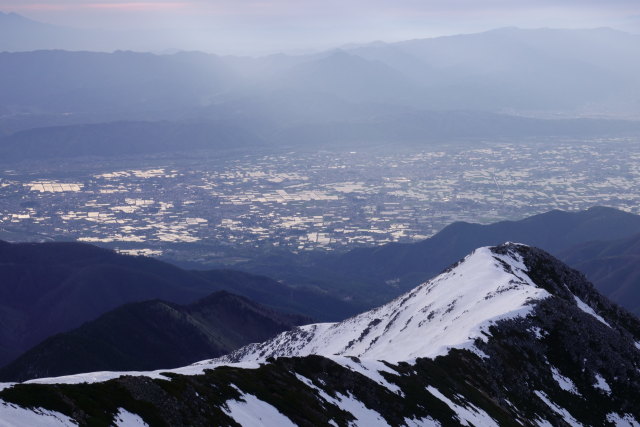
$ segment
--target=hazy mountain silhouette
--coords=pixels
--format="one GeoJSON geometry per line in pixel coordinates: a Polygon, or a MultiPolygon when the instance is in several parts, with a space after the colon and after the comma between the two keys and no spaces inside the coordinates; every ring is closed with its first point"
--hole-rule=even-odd
{"type": "Polygon", "coordinates": [[[640,88],[640,36],[605,28],[580,30],[504,28],[481,33],[413,40],[389,44],[373,44],[353,48],[349,51],[365,58],[381,61],[420,82],[429,89],[431,105],[437,108],[456,108],[494,110],[499,109],[568,111],[572,110],[588,112],[594,105],[605,106],[622,111],[629,108],[639,111],[632,94],[640,88]]]}
{"type": "Polygon", "coordinates": [[[132,155],[151,154],[166,152],[247,148],[264,145],[263,139],[245,127],[231,122],[163,122],[119,122],[48,127],[25,130],[0,139],[0,162],[10,162],[18,160],[48,159],[89,156],[103,156],[112,157],[132,155]]]}
{"type": "Polygon", "coordinates": [[[626,132],[638,133],[638,124],[555,120],[544,122],[518,117],[471,115],[473,111],[522,115],[557,119],[564,117],[591,117],[640,118],[640,108],[635,95],[640,89],[640,37],[609,29],[567,30],[506,28],[482,33],[391,43],[376,43],[302,56],[275,55],[258,58],[223,57],[195,52],[161,55],[119,51],[114,53],[41,51],[0,54],[0,72],[5,77],[0,83],[0,131],[7,134],[33,127],[126,120],[241,121],[250,130],[259,130],[288,142],[308,134],[317,141],[378,139],[396,143],[431,138],[478,136],[579,136],[626,132]],[[442,119],[444,110],[454,115],[442,119]]]}

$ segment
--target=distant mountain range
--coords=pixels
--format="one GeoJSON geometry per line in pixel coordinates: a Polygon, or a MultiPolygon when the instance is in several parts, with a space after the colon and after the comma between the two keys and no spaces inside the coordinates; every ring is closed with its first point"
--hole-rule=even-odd
{"type": "Polygon", "coordinates": [[[233,120],[217,121],[125,121],[45,127],[25,130],[0,138],[0,163],[11,164],[15,162],[63,158],[136,156],[178,152],[189,153],[199,150],[218,152],[226,150],[250,150],[256,148],[308,148],[312,146],[370,148],[374,146],[384,146],[390,141],[420,145],[440,142],[444,140],[462,140],[484,138],[578,137],[582,136],[629,135],[640,132],[640,122],[577,119],[573,120],[540,120],[487,113],[467,112],[426,112],[421,114],[381,118],[355,123],[293,125],[285,129],[266,128],[261,124],[233,120]]]}
{"type": "MultiPolygon", "coordinates": [[[[0,51],[23,51],[53,49],[94,51],[111,51],[119,49],[142,50],[152,50],[158,46],[157,42],[160,38],[170,44],[172,35],[163,35],[158,33],[152,34],[140,31],[112,31],[106,30],[77,28],[48,24],[31,19],[16,13],[6,13],[0,12],[0,51]],[[151,40],[156,37],[155,43],[151,40]]],[[[174,46],[167,46],[174,49],[174,46]]]]}
{"type": "Polygon", "coordinates": [[[154,154],[172,152],[192,152],[200,150],[217,150],[248,149],[264,146],[264,141],[257,135],[239,124],[208,122],[119,122],[48,127],[25,130],[0,139],[0,154],[3,162],[12,162],[22,160],[36,160],[78,157],[111,157],[154,154]]]}
{"type": "Polygon", "coordinates": [[[0,381],[24,381],[29,379],[73,374],[81,372],[116,370],[150,370],[185,365],[201,360],[224,355],[246,344],[263,341],[281,332],[311,321],[306,317],[276,312],[242,297],[224,291],[220,291],[185,306],[158,300],[127,304],[109,312],[69,332],[58,334],[48,338],[0,370],[0,381]]]}
{"type": "Polygon", "coordinates": [[[349,303],[309,287],[292,288],[264,277],[229,270],[190,272],[150,258],[126,256],[90,245],[74,243],[12,244],[0,241],[0,366],[5,364],[51,335],[70,330],[124,304],[156,299],[176,304],[190,304],[216,291],[226,290],[279,310],[303,315],[321,320],[334,320],[343,318],[361,309],[357,303],[349,303]]]}
{"type": "MultiPolygon", "coordinates": [[[[625,136],[640,134],[640,122],[617,119],[640,119],[640,106],[636,95],[640,89],[640,37],[608,29],[576,30],[525,30],[509,28],[482,33],[387,44],[378,43],[300,56],[275,55],[256,58],[221,56],[196,52],[182,52],[164,55],[126,51],[104,52],[49,50],[0,53],[0,135],[10,136],[0,141],[7,153],[2,159],[30,158],[50,140],[63,156],[75,155],[73,141],[83,147],[93,137],[104,139],[103,128],[112,128],[114,153],[127,147],[127,129],[143,122],[148,131],[139,133],[146,151],[172,151],[177,146],[154,136],[171,127],[170,135],[182,134],[202,147],[201,133],[191,134],[178,130],[186,125],[207,130],[211,149],[227,148],[214,141],[236,133],[242,142],[248,136],[278,146],[320,146],[352,144],[418,144],[455,139],[492,138],[625,136]],[[27,144],[24,154],[18,148],[19,142],[27,144]],[[102,128],[84,125],[103,123],[102,128]]],[[[2,15],[1,20],[27,25],[22,17],[2,15]]],[[[99,146],[89,155],[105,155],[99,146]]],[[[13,31],[11,24],[1,31],[13,31]]]]}
{"type": "Polygon", "coordinates": [[[493,426],[540,425],[638,425],[640,416],[637,398],[640,393],[640,320],[601,296],[583,276],[541,250],[516,244],[479,248],[440,275],[382,306],[339,323],[305,325],[261,343],[251,344],[227,356],[172,370],[141,373],[97,372],[6,386],[0,393],[0,418],[24,424],[52,423],[90,425],[128,424],[143,425],[250,425],[278,426],[307,425],[373,426],[464,425],[493,426]]]}
{"type": "Polygon", "coordinates": [[[482,33],[413,40],[388,44],[377,44],[354,47],[349,52],[371,60],[389,64],[429,89],[433,104],[450,108],[486,109],[543,110],[582,110],[586,112],[590,103],[627,108],[635,101],[623,94],[627,89],[639,87],[637,70],[640,65],[637,55],[639,36],[605,28],[582,30],[502,28],[482,33]]]}
{"type": "Polygon", "coordinates": [[[460,222],[449,225],[430,238],[411,244],[390,243],[379,247],[355,249],[344,254],[320,256],[314,259],[297,261],[295,257],[279,263],[273,259],[269,264],[258,260],[239,267],[246,270],[295,283],[312,282],[336,292],[344,292],[357,300],[365,301],[374,306],[434,276],[476,247],[511,241],[537,246],[560,257],[574,267],[583,270],[603,294],[636,313],[640,313],[640,282],[636,276],[637,267],[636,258],[640,253],[631,236],[640,232],[640,216],[606,207],[595,207],[585,211],[575,212],[553,211],[516,221],[504,221],[487,225],[460,222]],[[631,238],[617,243],[612,241],[625,238],[631,238]]]}

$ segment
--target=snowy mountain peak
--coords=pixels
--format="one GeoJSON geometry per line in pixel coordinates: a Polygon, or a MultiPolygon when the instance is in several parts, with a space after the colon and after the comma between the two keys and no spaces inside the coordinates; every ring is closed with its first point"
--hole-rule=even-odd
{"type": "Polygon", "coordinates": [[[153,425],[164,419],[175,425],[241,424],[245,426],[322,425],[386,426],[391,425],[639,425],[640,363],[640,320],[601,297],[583,275],[541,250],[512,243],[477,250],[445,272],[390,303],[340,323],[307,325],[260,344],[250,345],[222,359],[215,359],[169,371],[139,372],[103,372],[29,381],[37,384],[0,385],[0,418],[12,424],[153,425]]]}
{"type": "Polygon", "coordinates": [[[532,281],[518,249],[525,246],[511,243],[500,246],[499,252],[489,247],[479,248],[445,272],[385,305],[341,322],[306,325],[282,334],[264,343],[250,345],[213,362],[263,361],[270,357],[318,355],[327,356],[347,356],[392,362],[405,361],[423,357],[431,358],[446,354],[450,348],[466,348],[479,353],[472,343],[477,339],[487,339],[489,326],[500,320],[525,316],[532,310],[532,303],[546,298],[551,295],[532,281]]]}

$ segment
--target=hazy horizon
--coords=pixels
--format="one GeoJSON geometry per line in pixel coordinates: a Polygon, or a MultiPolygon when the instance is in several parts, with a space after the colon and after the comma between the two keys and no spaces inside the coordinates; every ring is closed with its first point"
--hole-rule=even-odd
{"type": "Polygon", "coordinates": [[[635,34],[640,33],[640,5],[636,2],[621,0],[601,4],[595,1],[580,2],[568,0],[559,2],[507,1],[472,2],[467,0],[430,2],[426,4],[411,0],[393,3],[380,1],[370,2],[352,1],[347,4],[336,2],[313,3],[278,0],[240,2],[195,0],[189,1],[115,1],[83,2],[76,0],[32,1],[0,0],[0,11],[17,14],[40,23],[89,31],[108,40],[112,38],[130,40],[135,49],[153,51],[172,50],[197,50],[219,54],[262,55],[276,53],[304,53],[375,41],[394,42],[412,39],[476,33],[504,27],[577,29],[607,27],[635,34]]]}

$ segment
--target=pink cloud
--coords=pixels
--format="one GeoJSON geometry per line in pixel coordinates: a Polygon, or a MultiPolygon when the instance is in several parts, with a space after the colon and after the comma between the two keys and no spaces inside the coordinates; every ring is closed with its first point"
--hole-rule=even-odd
{"type": "Polygon", "coordinates": [[[180,9],[191,6],[192,2],[168,2],[138,1],[126,2],[71,2],[39,3],[21,4],[12,2],[5,6],[5,2],[0,2],[0,6],[4,7],[8,6],[15,10],[46,11],[81,10],[92,9],[96,9],[120,11],[158,11],[180,9]]]}
{"type": "Polygon", "coordinates": [[[124,3],[88,3],[81,5],[81,7],[91,9],[103,9],[129,11],[155,11],[173,9],[181,9],[190,6],[190,3],[180,2],[126,2],[124,3]]]}

